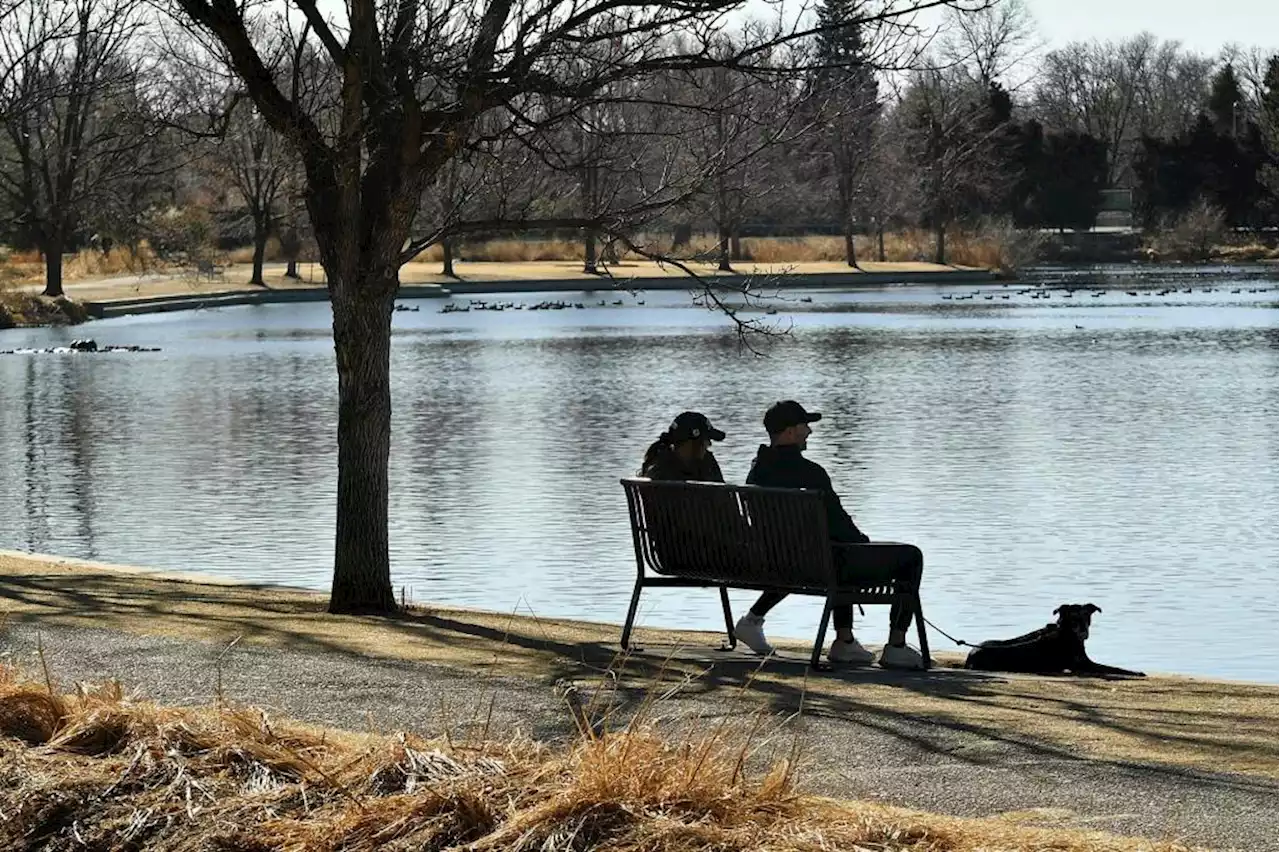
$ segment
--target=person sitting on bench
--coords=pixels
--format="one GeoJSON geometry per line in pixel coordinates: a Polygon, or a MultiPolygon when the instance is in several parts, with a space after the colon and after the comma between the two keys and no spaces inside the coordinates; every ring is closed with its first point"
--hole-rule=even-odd
{"type": "Polygon", "coordinates": [[[645,454],[639,475],[653,480],[692,481],[724,483],[723,474],[710,448],[713,441],[723,441],[726,436],[724,432],[713,427],[706,416],[698,412],[686,411],[678,415],[667,430],[652,443],[645,454]]]}
{"type": "MultiPolygon", "coordinates": [[[[912,545],[886,542],[872,543],[846,513],[825,469],[802,455],[812,430],[809,424],[821,420],[821,413],[807,412],[797,401],[776,402],[766,413],[763,421],[771,442],[760,446],[745,483],[768,487],[816,489],[823,494],[830,536],[835,544],[836,572],[860,568],[888,570],[901,588],[918,590],[924,562],[920,550],[912,545]],[[851,548],[841,545],[867,545],[851,548]]],[[[891,608],[889,637],[878,662],[884,668],[918,669],[924,667],[920,653],[905,644],[913,613],[910,608],[895,602],[891,608]]],[[[852,604],[832,608],[836,637],[827,653],[831,662],[867,665],[875,660],[874,655],[857,641],[852,631],[852,604]]],[[[786,597],[786,593],[764,592],[753,606],[736,624],[734,636],[758,654],[773,653],[762,629],[767,612],[786,597]]]]}

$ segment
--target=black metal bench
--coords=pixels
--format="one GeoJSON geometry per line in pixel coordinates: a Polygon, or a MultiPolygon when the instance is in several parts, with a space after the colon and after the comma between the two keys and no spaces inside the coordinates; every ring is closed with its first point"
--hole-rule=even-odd
{"type": "Polygon", "coordinates": [[[620,643],[628,650],[641,592],[646,587],[680,587],[719,588],[730,649],[736,646],[734,623],[727,591],[732,588],[818,596],[826,598],[809,665],[822,669],[821,652],[833,606],[845,604],[890,604],[900,600],[913,611],[925,668],[931,664],[918,589],[899,588],[890,577],[869,575],[861,578],[856,567],[856,545],[837,545],[855,550],[852,569],[846,566],[840,572],[848,582],[840,584],[820,491],[626,478],[621,480],[627,497],[638,573],[620,643]]]}

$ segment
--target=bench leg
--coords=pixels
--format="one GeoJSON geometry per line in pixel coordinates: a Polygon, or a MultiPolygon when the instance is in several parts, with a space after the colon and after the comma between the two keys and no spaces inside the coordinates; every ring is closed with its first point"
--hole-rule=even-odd
{"type": "Polygon", "coordinates": [[[921,655],[924,669],[927,670],[932,667],[932,663],[929,650],[926,627],[924,621],[921,598],[918,592],[914,596],[913,604],[914,608],[914,615],[917,626],[921,655]]]}
{"type": "Polygon", "coordinates": [[[825,639],[825,635],[832,610],[832,597],[827,597],[824,606],[811,656],[810,667],[814,670],[826,670],[821,661],[821,654],[825,639]]]}
{"type": "Polygon", "coordinates": [[[620,645],[625,650],[630,650],[630,636],[633,626],[643,585],[642,579],[638,578],[635,584],[627,616],[623,628],[620,645]]]}
{"type": "Polygon", "coordinates": [[[726,631],[728,638],[728,648],[731,650],[735,648],[737,643],[734,627],[734,623],[730,603],[726,586],[720,586],[719,590],[725,621],[726,631]]]}

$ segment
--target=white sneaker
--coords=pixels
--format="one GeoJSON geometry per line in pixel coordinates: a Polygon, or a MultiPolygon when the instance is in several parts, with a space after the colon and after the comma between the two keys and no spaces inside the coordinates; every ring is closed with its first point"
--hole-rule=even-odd
{"type": "Polygon", "coordinates": [[[847,642],[837,639],[833,641],[827,655],[829,660],[838,663],[848,663],[856,665],[869,665],[875,660],[874,655],[859,643],[855,637],[847,642]]]}
{"type": "Polygon", "coordinates": [[[915,648],[905,645],[884,645],[879,661],[879,667],[889,669],[919,670],[924,668],[922,655],[915,648]]]}
{"type": "Polygon", "coordinates": [[[763,631],[764,617],[748,612],[737,621],[734,630],[734,635],[736,639],[744,644],[758,655],[768,655],[774,653],[774,649],[767,640],[763,631]]]}

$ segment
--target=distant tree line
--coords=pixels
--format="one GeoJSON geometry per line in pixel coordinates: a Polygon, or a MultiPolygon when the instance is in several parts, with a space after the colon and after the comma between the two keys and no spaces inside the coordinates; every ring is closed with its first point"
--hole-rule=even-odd
{"type": "MultiPolygon", "coordinates": [[[[816,14],[822,32],[720,67],[671,67],[638,79],[618,80],[560,117],[552,97],[522,135],[511,133],[511,116],[487,115],[477,126],[491,125],[424,186],[414,228],[417,246],[443,244],[448,268],[464,240],[538,232],[580,236],[585,267],[593,271],[615,259],[625,235],[671,234],[664,251],[678,251],[692,232],[715,234],[714,258],[724,270],[743,257],[743,235],[825,233],[843,235],[848,263],[856,265],[855,236],[922,227],[936,234],[933,260],[945,260],[947,230],[997,217],[1023,229],[1088,229],[1098,220],[1106,189],[1129,190],[1136,225],[1158,230],[1198,205],[1209,205],[1229,228],[1269,228],[1277,219],[1277,59],[1273,53],[1229,47],[1211,58],[1144,34],[1116,42],[1082,42],[1044,51],[1022,0],[1006,0],[973,12],[953,11],[940,37],[900,23],[866,22],[862,0],[824,0],[816,14]],[[577,219],[600,220],[600,227],[579,228],[577,219]]],[[[190,258],[233,245],[253,246],[252,282],[261,283],[267,242],[274,235],[293,275],[313,232],[304,201],[305,168],[296,148],[278,136],[217,52],[169,35],[170,52],[157,56],[142,35],[149,5],[136,0],[97,3],[86,0],[0,1],[0,241],[14,248],[37,248],[45,256],[50,293],[59,291],[61,255],[83,247],[151,249],[151,256],[190,258]]],[[[301,100],[319,104],[334,96],[339,71],[323,45],[280,37],[270,41],[270,71],[301,100]]],[[[706,50],[730,56],[762,38],[764,24],[752,23],[709,39],[706,50]]],[[[574,60],[584,71],[600,59],[584,48],[574,60]]]]}

